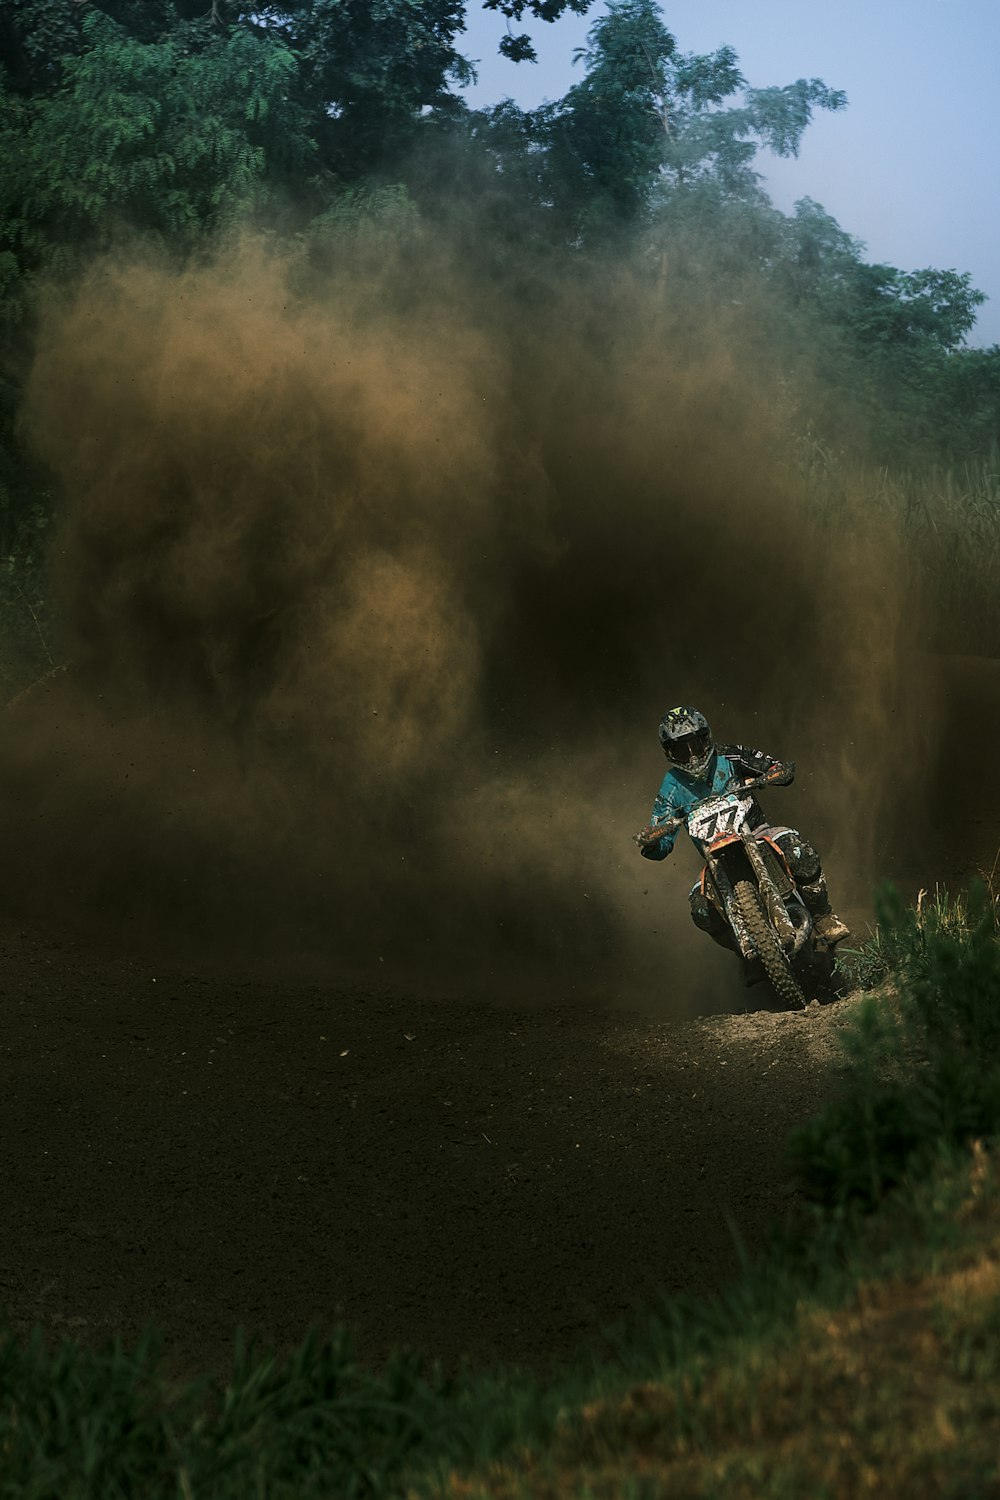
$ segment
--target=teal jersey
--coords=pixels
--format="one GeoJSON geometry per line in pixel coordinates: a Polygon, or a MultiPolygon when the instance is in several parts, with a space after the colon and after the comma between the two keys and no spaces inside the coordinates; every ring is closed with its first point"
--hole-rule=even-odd
{"type": "MultiPolygon", "coordinates": [[[[772,785],[787,785],[794,777],[794,763],[779,761],[767,754],[741,745],[725,745],[716,750],[704,777],[696,777],[677,767],[671,767],[665,775],[653,805],[650,822],[653,827],[678,818],[684,818],[696,803],[712,795],[724,792],[735,777],[741,781],[758,776],[767,776],[772,785]]],[[[656,860],[664,859],[672,852],[677,833],[665,834],[657,843],[642,849],[643,856],[656,860]]],[[[753,798],[753,809],[749,821],[750,828],[764,825],[766,818],[757,800],[753,798]]],[[[698,840],[692,840],[701,854],[705,848],[698,840]]]]}

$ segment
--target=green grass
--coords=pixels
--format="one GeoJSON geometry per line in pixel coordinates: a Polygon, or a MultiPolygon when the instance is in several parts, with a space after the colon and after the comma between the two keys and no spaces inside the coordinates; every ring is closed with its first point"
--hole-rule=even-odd
{"type": "Polygon", "coordinates": [[[855,988],[868,991],[877,988],[894,975],[912,977],[925,972],[930,944],[940,937],[955,938],[961,948],[975,924],[980,910],[986,913],[992,907],[994,930],[998,923],[998,898],[993,888],[994,871],[987,875],[969,892],[951,896],[946,889],[936,885],[932,893],[921,890],[913,907],[904,904],[892,884],[886,884],[876,894],[877,922],[857,947],[838,948],[837,969],[855,988]],[[976,902],[976,915],[969,909],[972,901],[976,902]]]}

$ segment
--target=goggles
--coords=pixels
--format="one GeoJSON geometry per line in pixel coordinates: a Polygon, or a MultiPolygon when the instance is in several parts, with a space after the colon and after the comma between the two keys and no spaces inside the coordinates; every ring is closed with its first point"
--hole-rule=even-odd
{"type": "Polygon", "coordinates": [[[709,731],[702,731],[674,740],[668,740],[664,747],[667,758],[678,766],[683,766],[698,762],[704,759],[711,749],[711,737],[709,731]]]}

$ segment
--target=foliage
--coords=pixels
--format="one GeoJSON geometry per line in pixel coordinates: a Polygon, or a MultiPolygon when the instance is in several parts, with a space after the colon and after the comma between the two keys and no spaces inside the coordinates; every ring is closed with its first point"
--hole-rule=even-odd
{"type": "MultiPolygon", "coordinates": [[[[845,948],[838,949],[838,968],[860,989],[870,991],[915,966],[925,948],[921,892],[921,909],[907,907],[892,884],[885,882],[876,895],[876,905],[880,915],[875,927],[857,949],[845,948]]],[[[964,904],[960,901],[954,909],[946,894],[938,894],[935,900],[935,911],[942,914],[942,925],[955,926],[964,933],[964,904]],[[952,920],[953,909],[959,914],[952,920]]]]}
{"type": "Polygon", "coordinates": [[[158,1338],[149,1332],[131,1354],[116,1343],[99,1352],[67,1344],[49,1352],[37,1332],[26,1346],[7,1336],[0,1345],[0,1443],[5,1454],[0,1494],[58,1495],[68,1500],[132,1493],[150,1497],[210,1493],[216,1496],[338,1494],[346,1496],[378,1494],[415,1444],[425,1442],[446,1406],[448,1387],[439,1375],[423,1373],[418,1360],[398,1356],[380,1377],[361,1372],[342,1336],[323,1344],[312,1335],[283,1364],[238,1338],[231,1375],[223,1387],[208,1378],[171,1393],[157,1372],[158,1338]]]}
{"type": "Polygon", "coordinates": [[[0,189],[0,253],[8,282],[45,268],[65,269],[107,243],[123,227],[150,234],[171,248],[190,245],[197,235],[228,222],[251,201],[266,177],[306,168],[311,150],[301,113],[287,97],[296,62],[286,49],[267,45],[243,32],[208,39],[200,48],[186,48],[174,40],[146,44],[135,41],[105,17],[94,12],[81,25],[87,49],[63,62],[63,86],[28,103],[9,94],[1,99],[0,149],[7,165],[0,189]]]}
{"type": "Polygon", "coordinates": [[[682,54],[663,22],[656,0],[610,0],[606,14],[595,21],[580,57],[587,63],[587,75],[562,101],[538,112],[539,130],[551,156],[554,174],[583,224],[610,217],[628,223],[645,216],[670,217],[675,190],[709,181],[733,197],[757,196],[760,176],[753,168],[757,153],[764,146],[781,155],[795,155],[814,108],[842,109],[847,97],[818,80],[800,80],[786,87],[748,88],[732,48],[725,45],[709,55],[682,54]]]}
{"type": "Polygon", "coordinates": [[[395,245],[407,234],[415,231],[419,224],[419,213],[405,186],[401,184],[386,184],[377,187],[348,189],[339,195],[325,212],[315,217],[309,225],[310,238],[315,242],[331,239],[340,241],[361,235],[383,247],[395,245]]]}
{"type": "MultiPolygon", "coordinates": [[[[295,58],[295,78],[290,90],[308,115],[307,136],[317,144],[322,167],[351,182],[397,158],[438,122],[464,113],[452,87],[473,80],[474,68],[455,46],[464,25],[467,0],[376,0],[294,0],[256,5],[228,0],[97,0],[87,14],[110,17],[130,40],[143,45],[170,43],[203,47],[208,39],[249,41],[295,58]]],[[[13,92],[30,96],[52,93],[64,83],[71,61],[87,53],[91,44],[78,0],[12,0],[0,25],[0,51],[13,92]]],[[[516,61],[535,58],[529,37],[510,33],[509,24],[528,14],[551,23],[567,10],[583,14],[593,0],[487,0],[485,9],[498,11],[509,23],[499,42],[499,52],[516,61]]]]}
{"type": "MultiPolygon", "coordinates": [[[[6,567],[2,602],[9,620],[42,608],[37,589],[42,560],[38,539],[49,517],[47,483],[19,449],[15,428],[20,372],[30,353],[32,298],[40,278],[64,279],[123,236],[140,236],[173,255],[193,252],[209,233],[283,198],[293,178],[303,193],[316,156],[302,109],[293,96],[297,62],[288,49],[239,29],[226,34],[203,19],[183,24],[157,40],[140,40],[99,10],[22,0],[4,22],[7,44],[16,22],[18,46],[4,48],[8,82],[0,82],[0,325],[12,338],[0,402],[0,506],[6,567]]],[[[34,631],[39,645],[47,631],[34,631]]]]}
{"type": "Polygon", "coordinates": [[[765,147],[779,156],[797,156],[803,134],[817,108],[836,111],[846,107],[846,94],[829,88],[820,79],[800,80],[784,87],[747,88],[732,49],[725,46],[706,58],[688,54],[678,58],[667,72],[663,96],[668,144],[665,161],[666,201],[669,205],[669,188],[709,178],[735,196],[756,196],[761,174],[753,169],[758,150],[765,147]],[[742,92],[742,103],[725,105],[725,101],[742,92]]]}
{"type": "Polygon", "coordinates": [[[941,895],[923,911],[908,910],[890,886],[879,897],[879,926],[886,934],[884,953],[903,989],[897,1008],[891,1010],[882,999],[869,998],[857,1009],[843,1038],[847,1070],[841,1095],[793,1137],[792,1149],[807,1193],[825,1203],[842,1206],[855,1202],[871,1207],[913,1171],[915,1163],[927,1164],[944,1147],[1000,1132],[1000,941],[997,904],[980,881],[963,901],[951,902],[941,895]]]}
{"type": "Polygon", "coordinates": [[[966,461],[975,455],[992,456],[994,474],[1000,467],[995,458],[1000,451],[1000,345],[986,349],[955,349],[944,363],[940,373],[938,414],[947,435],[943,448],[950,456],[966,461]]]}
{"type": "Polygon", "coordinates": [[[47,586],[47,545],[52,513],[47,494],[35,494],[18,503],[0,483],[0,581],[0,701],[8,701],[57,665],[57,656],[61,655],[58,623],[53,617],[47,586]]]}
{"type": "MultiPolygon", "coordinates": [[[[668,288],[679,329],[693,338],[726,318],[772,380],[789,390],[789,419],[828,441],[845,439],[878,464],[945,467],[992,460],[1000,445],[1000,351],[963,347],[982,297],[964,272],[868,264],[864,247],[810,198],[781,215],[760,188],[759,153],[794,154],[816,109],[842,110],[845,96],[816,78],[765,88],[749,86],[730,46],[701,56],[682,52],[654,0],[614,0],[595,21],[580,56],[585,75],[560,101],[526,112],[508,100],[484,111],[469,111],[455,89],[472,75],[458,48],[466,9],[463,0],[300,0],[253,6],[234,0],[131,0],[10,0],[0,19],[0,321],[14,337],[0,401],[0,476],[9,526],[21,529],[48,488],[21,454],[13,425],[18,383],[30,357],[33,297],[41,282],[71,278],[89,257],[138,234],[175,258],[198,254],[219,230],[249,215],[272,230],[303,236],[326,271],[346,248],[373,259],[403,244],[417,256],[417,227],[444,232],[457,257],[502,283],[522,308],[550,276],[571,277],[594,257],[638,250],[656,283],[668,288]]],[[[955,507],[945,533],[959,555],[964,526],[978,546],[996,511],[988,488],[978,487],[974,508],[963,512],[961,486],[950,481],[955,507]]],[[[528,14],[543,22],[588,9],[587,0],[486,0],[512,27],[528,14]]],[[[921,540],[919,569],[946,572],[921,540]]],[[[504,50],[526,56],[521,38],[509,32],[504,50]]]]}
{"type": "Polygon", "coordinates": [[[501,13],[508,20],[508,33],[499,41],[499,53],[514,62],[536,61],[536,55],[529,36],[525,33],[513,34],[509,31],[509,21],[520,22],[526,11],[537,19],[547,22],[556,21],[566,10],[578,14],[585,14],[593,0],[484,0],[484,9],[501,13]]]}
{"type": "Polygon", "coordinates": [[[806,198],[786,222],[782,245],[767,269],[768,278],[789,307],[804,312],[815,343],[825,344],[827,381],[842,410],[851,408],[872,452],[886,460],[968,458],[970,440],[981,452],[995,442],[999,416],[1000,350],[978,351],[975,359],[962,347],[984,298],[964,272],[929,269],[910,272],[864,261],[864,245],[845,233],[819,205],[806,198]]]}
{"type": "Polygon", "coordinates": [[[890,350],[913,346],[931,348],[944,353],[957,349],[974,325],[977,307],[986,299],[972,287],[970,275],[931,269],[907,273],[886,265],[864,262],[864,244],[844,231],[821,206],[808,198],[798,201],[793,215],[784,223],[784,245],[775,266],[776,276],[794,299],[811,299],[828,319],[851,329],[859,344],[890,350]]]}
{"type": "Polygon", "coordinates": [[[468,83],[474,76],[472,67],[453,46],[463,23],[465,0],[437,0],[418,5],[381,0],[374,5],[368,0],[300,0],[296,3],[244,8],[246,19],[264,37],[289,49],[299,61],[298,85],[308,110],[323,167],[347,182],[383,170],[413,148],[428,130],[463,110],[450,85],[468,83]]]}
{"type": "MultiPolygon", "coordinates": [[[[791,381],[810,359],[830,382],[832,422],[852,421],[875,457],[945,458],[986,451],[1000,439],[1000,352],[962,348],[981,298],[966,275],[950,270],[905,271],[864,261],[864,247],[808,198],[786,219],[760,190],[759,153],[794,154],[816,109],[842,110],[846,97],[817,78],[751,88],[731,46],[703,55],[682,52],[653,0],[614,0],[593,25],[580,55],[586,74],[560,101],[526,113],[507,101],[489,110],[470,112],[455,89],[473,76],[457,47],[465,17],[465,1],[301,0],[252,6],[239,0],[101,0],[82,8],[75,0],[11,0],[0,20],[0,137],[6,169],[0,191],[0,311],[9,323],[24,316],[37,272],[67,274],[126,228],[154,236],[173,253],[189,253],[220,226],[252,208],[295,230],[335,210],[339,195],[405,186],[416,212],[440,213],[449,186],[481,227],[483,246],[496,233],[510,256],[577,256],[642,229],[655,267],[669,266],[672,285],[683,298],[725,306],[741,298],[751,277],[771,298],[771,346],[786,362],[791,381]]],[[[529,15],[544,22],[588,10],[588,0],[485,0],[510,25],[529,15]]],[[[508,33],[500,49],[528,57],[527,38],[508,33]]]]}
{"type": "Polygon", "coordinates": [[[28,96],[53,93],[62,83],[64,59],[77,54],[82,48],[82,24],[85,12],[75,0],[9,0],[0,13],[0,58],[9,88],[16,94],[28,96]]]}
{"type": "Polygon", "coordinates": [[[582,226],[600,219],[629,223],[642,215],[665,155],[664,122],[658,107],[665,85],[667,67],[676,49],[675,39],[667,29],[653,0],[611,0],[606,14],[598,19],[590,30],[587,49],[576,55],[587,63],[587,76],[560,101],[539,111],[535,122],[548,158],[549,171],[565,204],[564,217],[582,226]]]}

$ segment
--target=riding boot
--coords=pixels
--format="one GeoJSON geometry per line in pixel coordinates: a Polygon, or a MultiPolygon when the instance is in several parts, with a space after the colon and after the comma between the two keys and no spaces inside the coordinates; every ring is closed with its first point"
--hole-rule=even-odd
{"type": "Polygon", "coordinates": [[[825,876],[821,874],[819,878],[808,884],[799,884],[798,889],[803,901],[813,918],[814,932],[830,948],[850,934],[850,929],[832,909],[829,898],[825,876]]]}

